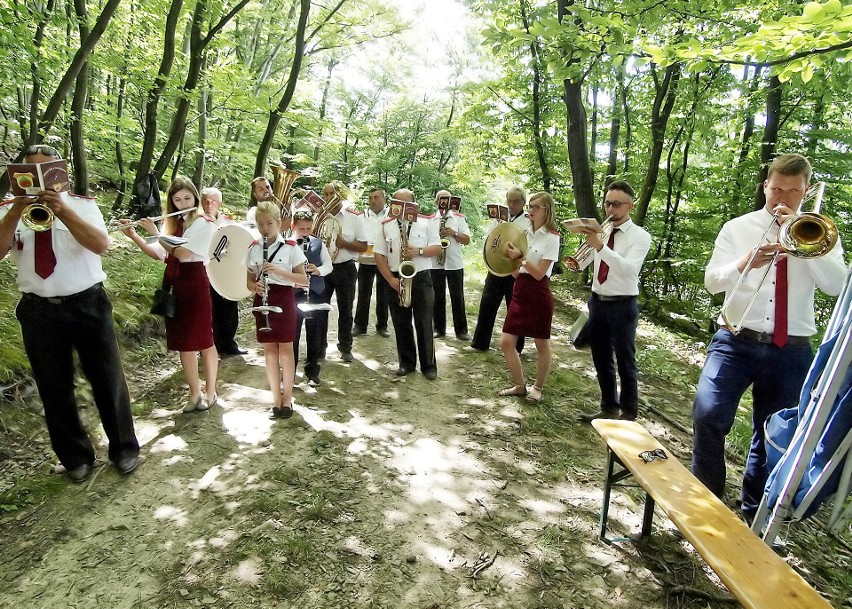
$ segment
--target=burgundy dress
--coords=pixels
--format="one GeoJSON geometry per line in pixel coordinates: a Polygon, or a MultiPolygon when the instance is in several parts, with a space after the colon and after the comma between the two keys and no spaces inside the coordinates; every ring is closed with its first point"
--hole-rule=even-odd
{"type": "MultiPolygon", "coordinates": [[[[259,331],[264,324],[264,315],[259,312],[254,312],[257,329],[256,336],[259,343],[291,343],[295,341],[296,327],[296,307],[294,291],[294,287],[275,284],[269,284],[268,301],[269,306],[278,306],[282,308],[282,313],[268,313],[268,320],[272,331],[259,331]]],[[[254,306],[260,306],[262,299],[261,295],[255,294],[254,299],[254,306]]]]}
{"type": "Polygon", "coordinates": [[[191,262],[181,263],[173,258],[167,264],[163,285],[167,287],[172,286],[176,299],[176,317],[165,319],[167,345],[168,349],[178,351],[201,351],[213,346],[212,317],[212,308],[208,276],[203,262],[191,262]]]}
{"type": "Polygon", "coordinates": [[[546,339],[551,338],[551,328],[554,309],[554,301],[550,288],[549,277],[544,277],[539,281],[534,279],[529,273],[520,273],[514,284],[512,299],[504,323],[502,331],[512,335],[546,339]]]}

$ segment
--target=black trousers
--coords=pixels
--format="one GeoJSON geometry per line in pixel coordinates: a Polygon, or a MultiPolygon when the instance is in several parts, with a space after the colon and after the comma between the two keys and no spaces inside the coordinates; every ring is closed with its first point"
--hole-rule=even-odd
{"type": "Polygon", "coordinates": [[[15,312],[21,326],[24,345],[44,408],[46,422],[52,446],[61,463],[69,470],[93,462],[95,458],[94,448],[80,419],[74,391],[74,370],[73,351],[77,352],[83,373],[90,384],[103,427],[109,441],[108,456],[112,462],[139,455],[139,445],[135,434],[129,393],[122,366],[112,315],[112,306],[102,284],[97,285],[76,295],[59,299],[48,299],[29,294],[23,294],[15,312]]]}
{"type": "MultiPolygon", "coordinates": [[[[357,269],[354,260],[333,265],[333,271],[325,277],[325,302],[330,303],[333,295],[337,295],[338,326],[337,341],[337,348],[342,353],[351,352],[352,344],[353,309],[356,291],[357,277],[357,269]]],[[[327,348],[328,320],[328,314],[322,316],[320,331],[321,335],[321,355],[324,356],[327,348]]]]}
{"type": "MultiPolygon", "coordinates": [[[[297,308],[296,332],[294,346],[295,368],[298,369],[300,344],[303,325],[306,331],[306,359],[304,367],[305,376],[309,378],[319,378],[321,367],[319,360],[322,348],[321,343],[320,329],[323,319],[327,320],[327,312],[315,311],[306,313],[297,308]]],[[[297,304],[307,302],[307,295],[304,290],[297,289],[295,296],[297,304]]]]}
{"type": "Polygon", "coordinates": [[[359,263],[357,280],[358,286],[358,296],[354,321],[354,326],[364,331],[369,327],[369,312],[374,282],[376,285],[376,329],[388,329],[389,311],[385,292],[381,285],[385,283],[375,264],[369,264],[359,263]]]}
{"type": "Polygon", "coordinates": [[[235,339],[239,324],[238,302],[227,299],[223,297],[211,287],[212,319],[214,343],[219,353],[234,353],[239,347],[235,339]]]}
{"type": "Polygon", "coordinates": [[[382,284],[385,291],[394,328],[400,369],[415,370],[419,355],[420,368],[422,372],[437,371],[434,343],[433,324],[434,293],[430,274],[427,270],[417,273],[412,280],[412,307],[404,308],[399,305],[398,293],[383,279],[382,284]]]}
{"type": "Polygon", "coordinates": [[[603,301],[593,292],[588,302],[589,316],[587,335],[601,393],[600,410],[611,414],[619,411],[629,416],[636,416],[638,411],[638,371],[635,359],[635,336],[638,323],[639,309],[636,297],[626,297],[622,300],[614,301],[603,301]],[[621,385],[620,396],[616,380],[616,363],[621,385]]]}
{"type": "Polygon", "coordinates": [[[466,315],[464,297],[464,269],[454,270],[432,269],[431,274],[434,292],[434,331],[440,334],[446,334],[446,291],[449,290],[450,300],[452,309],[453,325],[456,336],[468,333],[468,325],[466,315]]]}
{"type": "MultiPolygon", "coordinates": [[[[515,278],[510,275],[503,277],[499,277],[489,272],[486,276],[481,298],[478,317],[471,344],[473,348],[480,350],[486,350],[490,349],[496,317],[501,304],[505,299],[507,310],[511,302],[515,278]]],[[[519,336],[516,348],[518,353],[522,352],[524,345],[524,337],[519,336]]]]}

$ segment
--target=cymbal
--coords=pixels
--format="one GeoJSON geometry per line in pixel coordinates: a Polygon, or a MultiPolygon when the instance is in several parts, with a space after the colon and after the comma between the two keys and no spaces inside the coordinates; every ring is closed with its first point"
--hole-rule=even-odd
{"type": "Polygon", "coordinates": [[[511,243],[526,255],[528,245],[525,231],[511,222],[501,222],[486,236],[483,247],[483,255],[485,263],[491,273],[499,277],[507,276],[519,269],[521,258],[514,260],[509,259],[507,255],[507,244],[511,243]]]}

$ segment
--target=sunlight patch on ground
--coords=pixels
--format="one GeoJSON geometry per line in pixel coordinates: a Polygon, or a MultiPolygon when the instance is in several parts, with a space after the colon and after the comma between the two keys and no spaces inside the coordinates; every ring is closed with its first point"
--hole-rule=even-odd
{"type": "Polygon", "coordinates": [[[358,352],[353,351],[353,355],[356,357],[357,361],[370,370],[374,372],[378,372],[384,368],[384,365],[376,360],[358,352]]]}
{"type": "Polygon", "coordinates": [[[542,499],[526,499],[519,502],[520,505],[533,512],[540,517],[556,514],[564,513],[566,507],[556,501],[550,501],[542,499]]]}
{"type": "Polygon", "coordinates": [[[384,514],[386,522],[389,528],[407,523],[411,520],[410,515],[399,510],[385,510],[384,514]]]}
{"type": "MultiPolygon", "coordinates": [[[[222,424],[225,430],[229,434],[238,442],[255,446],[269,441],[272,431],[273,423],[265,411],[251,410],[240,408],[235,408],[225,412],[222,416],[222,424]]],[[[264,393],[271,403],[271,392],[265,391],[264,393]]]]}
{"type": "Polygon", "coordinates": [[[197,491],[205,490],[220,491],[225,490],[225,484],[217,480],[221,474],[221,470],[220,466],[213,466],[198,481],[190,485],[190,489],[197,491]]]}
{"type": "Polygon", "coordinates": [[[356,555],[366,558],[374,559],[378,556],[378,552],[373,548],[364,544],[360,540],[353,536],[349,536],[344,541],[344,547],[350,552],[356,555]]]}
{"type": "Polygon", "coordinates": [[[174,427],[174,421],[163,421],[163,424],[157,424],[150,420],[134,417],[134,426],[137,438],[141,447],[146,445],[160,435],[166,427],[174,427]]]}
{"type": "Polygon", "coordinates": [[[231,577],[240,582],[248,585],[255,586],[259,585],[262,577],[263,571],[260,559],[255,557],[241,561],[231,572],[231,577]]]}
{"type": "Polygon", "coordinates": [[[419,551],[425,558],[443,569],[450,570],[458,568],[464,561],[457,561],[457,557],[455,553],[455,549],[428,543],[422,542],[419,545],[419,551]]]}
{"type": "Polygon", "coordinates": [[[167,453],[187,450],[188,446],[187,442],[182,437],[172,434],[170,434],[161,438],[150,447],[149,452],[152,453],[167,453]]]}
{"type": "Polygon", "coordinates": [[[163,505],[156,509],[154,513],[154,518],[158,520],[170,521],[180,527],[185,527],[188,521],[186,511],[170,505],[163,505]]]}

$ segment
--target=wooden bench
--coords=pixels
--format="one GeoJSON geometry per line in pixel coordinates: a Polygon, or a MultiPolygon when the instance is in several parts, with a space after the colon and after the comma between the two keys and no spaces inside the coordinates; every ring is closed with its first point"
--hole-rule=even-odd
{"type": "Polygon", "coordinates": [[[605,441],[608,449],[607,475],[601,518],[600,538],[611,543],[606,534],[610,498],[613,485],[632,477],[647,494],[641,536],[650,535],[655,503],[660,507],[744,607],[771,609],[831,609],[831,605],[675,458],[659,459],[647,462],[638,456],[641,452],[664,448],[649,432],[636,422],[629,421],[597,419],[592,424],[605,441]]]}

